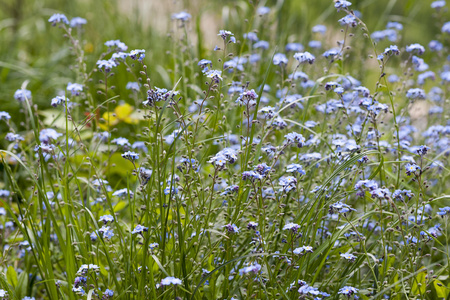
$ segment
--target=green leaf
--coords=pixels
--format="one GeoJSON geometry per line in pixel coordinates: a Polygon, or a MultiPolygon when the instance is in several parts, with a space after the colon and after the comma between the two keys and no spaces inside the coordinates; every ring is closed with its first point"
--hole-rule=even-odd
{"type": "Polygon", "coordinates": [[[119,201],[114,207],[114,212],[116,212],[120,211],[125,208],[128,204],[126,201],[119,201]]]}
{"type": "Polygon", "coordinates": [[[7,270],[7,279],[8,283],[14,287],[14,288],[16,287],[18,283],[18,279],[17,274],[14,268],[15,267],[9,266],[7,270]]]}
{"type": "Polygon", "coordinates": [[[426,271],[425,270],[421,272],[416,275],[412,288],[412,293],[415,295],[424,294],[426,290],[426,284],[425,279],[426,275],[426,271]]]}
{"type": "Polygon", "coordinates": [[[28,280],[29,276],[28,276],[27,272],[22,272],[18,277],[18,283],[16,289],[16,291],[17,297],[21,299],[27,295],[28,280]]]}
{"type": "Polygon", "coordinates": [[[436,291],[438,298],[444,298],[446,299],[449,293],[449,288],[446,287],[442,282],[438,280],[434,280],[433,283],[434,287],[436,291]]]}

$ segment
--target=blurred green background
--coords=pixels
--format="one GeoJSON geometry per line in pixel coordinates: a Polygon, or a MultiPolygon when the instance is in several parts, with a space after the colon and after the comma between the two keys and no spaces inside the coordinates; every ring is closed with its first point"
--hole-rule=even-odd
{"type": "MultiPolygon", "coordinates": [[[[300,42],[306,45],[311,38],[311,27],[317,24],[329,25],[328,36],[331,45],[338,39],[332,35],[339,29],[336,21],[344,16],[343,12],[337,13],[333,6],[333,0],[283,0],[261,1],[231,0],[186,0],[182,1],[138,0],[2,0],[2,8],[0,12],[0,101],[1,109],[13,113],[20,108],[12,96],[25,80],[29,80],[27,88],[33,92],[33,101],[43,108],[49,105],[50,101],[59,89],[65,89],[67,82],[74,81],[74,72],[70,69],[73,62],[69,43],[63,38],[61,30],[52,27],[47,20],[53,13],[63,13],[70,19],[77,16],[87,19],[88,23],[84,28],[83,45],[89,63],[94,64],[101,52],[107,50],[103,42],[113,39],[119,39],[128,45],[129,49],[147,49],[146,61],[152,71],[151,76],[154,83],[167,84],[170,80],[170,70],[174,58],[166,52],[174,49],[174,44],[168,34],[176,29],[176,24],[171,21],[171,14],[185,10],[193,16],[189,24],[192,47],[191,51],[195,59],[207,58],[215,44],[220,42],[216,36],[219,29],[231,30],[239,37],[250,29],[258,29],[258,21],[254,11],[257,6],[267,6],[272,8],[270,21],[261,28],[270,29],[271,48],[274,40],[281,51],[287,42],[300,42]],[[254,19],[255,28],[243,28],[244,21],[254,19]]],[[[404,25],[403,43],[416,42],[426,45],[437,32],[444,20],[438,20],[430,6],[431,1],[403,0],[352,0],[352,8],[361,12],[363,20],[371,31],[382,30],[388,21],[398,21],[404,25]]],[[[124,85],[117,87],[117,93],[124,89],[124,85]]],[[[129,80],[133,80],[131,74],[129,80]]]]}

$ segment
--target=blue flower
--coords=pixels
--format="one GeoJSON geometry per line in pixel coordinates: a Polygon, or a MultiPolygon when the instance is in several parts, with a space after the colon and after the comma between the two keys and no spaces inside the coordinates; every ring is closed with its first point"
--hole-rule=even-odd
{"type": "Polygon", "coordinates": [[[349,261],[353,262],[355,261],[357,257],[354,255],[350,253],[342,253],[340,254],[341,258],[343,258],[349,261]]]}
{"type": "Polygon", "coordinates": [[[183,282],[179,279],[174,277],[169,276],[161,280],[161,284],[162,286],[173,285],[181,285],[182,283],[183,282]]]}
{"type": "Polygon", "coordinates": [[[57,96],[51,100],[51,106],[56,107],[59,105],[63,105],[71,100],[69,100],[69,99],[63,96],[57,96]]]}
{"type": "Polygon", "coordinates": [[[407,163],[405,166],[406,173],[409,177],[412,173],[415,173],[417,171],[421,170],[421,169],[417,164],[413,163],[407,163]]]}
{"type": "Polygon", "coordinates": [[[406,52],[410,52],[417,53],[417,55],[421,55],[425,52],[425,48],[421,45],[417,43],[413,44],[412,44],[406,47],[406,52]]]}
{"type": "Polygon", "coordinates": [[[338,12],[339,12],[341,8],[347,9],[348,7],[352,5],[352,3],[348,1],[342,0],[336,0],[335,5],[334,5],[338,12]]]}
{"type": "Polygon", "coordinates": [[[129,55],[131,59],[136,60],[142,61],[145,56],[145,50],[143,49],[135,49],[130,51],[129,55]]]}
{"type": "Polygon", "coordinates": [[[132,162],[139,159],[139,154],[134,152],[128,151],[124,153],[121,156],[126,159],[132,161],[132,162]]]}
{"type": "Polygon", "coordinates": [[[128,191],[127,187],[122,189],[118,190],[113,193],[113,194],[111,195],[116,196],[120,198],[124,198],[128,196],[128,194],[130,198],[132,198],[134,194],[132,191],[128,191]]]}
{"type": "Polygon", "coordinates": [[[70,27],[79,27],[77,28],[83,27],[81,26],[87,24],[87,20],[83,18],[79,17],[74,17],[76,18],[72,18],[70,22],[70,27]]]}
{"type": "Polygon", "coordinates": [[[443,44],[440,42],[436,40],[433,40],[429,42],[428,47],[429,47],[431,51],[441,51],[443,48],[443,44]]]}
{"type": "Polygon", "coordinates": [[[304,50],[304,48],[302,44],[300,43],[289,43],[285,46],[285,50],[288,52],[291,51],[296,52],[300,52],[304,50]]]}
{"type": "Polygon", "coordinates": [[[286,176],[288,177],[282,177],[279,179],[279,183],[282,188],[281,190],[287,193],[291,191],[292,190],[296,189],[297,185],[297,180],[295,177],[291,176],[286,176]]]}
{"type": "Polygon", "coordinates": [[[296,233],[300,227],[301,226],[295,223],[286,223],[288,224],[284,225],[283,230],[288,230],[293,232],[296,233]]]}
{"type": "Polygon", "coordinates": [[[447,207],[439,208],[439,212],[437,212],[438,215],[443,216],[449,214],[450,214],[450,208],[449,206],[445,206],[447,207]]]}
{"type": "Polygon", "coordinates": [[[442,8],[443,7],[445,7],[446,3],[446,1],[444,0],[437,0],[439,1],[435,1],[431,3],[430,7],[435,9],[438,10],[442,8]]]}
{"type": "Polygon", "coordinates": [[[386,28],[390,29],[391,28],[395,29],[400,31],[401,30],[403,29],[403,25],[401,23],[397,22],[388,22],[386,26],[386,28]]]}
{"type": "Polygon", "coordinates": [[[22,102],[28,99],[28,100],[31,99],[31,91],[24,89],[19,89],[15,91],[14,98],[20,102],[22,102]]]}
{"type": "Polygon", "coordinates": [[[42,143],[47,144],[48,144],[53,140],[55,140],[59,138],[62,134],[51,128],[46,128],[48,129],[42,129],[39,134],[39,139],[42,143]]]}
{"type": "Polygon", "coordinates": [[[218,83],[224,79],[221,77],[222,71],[218,70],[211,70],[206,72],[205,71],[205,75],[209,78],[210,78],[216,83],[218,83]]]}
{"type": "Polygon", "coordinates": [[[276,65],[281,65],[279,66],[286,65],[288,62],[288,60],[285,54],[281,53],[276,53],[273,58],[273,64],[276,65]]]}
{"type": "Polygon", "coordinates": [[[268,14],[270,12],[270,8],[268,7],[262,6],[264,7],[259,7],[257,10],[257,14],[260,16],[268,14]]]}
{"type": "Polygon", "coordinates": [[[346,25],[347,26],[356,27],[358,22],[356,18],[354,16],[350,15],[346,15],[346,16],[338,20],[338,21],[342,26],[346,25]]]}
{"type": "Polygon", "coordinates": [[[110,48],[114,48],[118,51],[126,51],[128,48],[125,43],[124,43],[119,40],[112,40],[105,42],[105,44],[104,45],[110,48]]]}
{"type": "Polygon", "coordinates": [[[419,147],[416,151],[418,155],[423,156],[427,154],[427,153],[430,149],[430,147],[425,146],[427,145],[421,145],[423,146],[419,146],[419,147]]]}
{"type": "Polygon", "coordinates": [[[119,146],[125,147],[129,147],[131,145],[128,140],[128,139],[121,137],[114,139],[110,142],[113,144],[115,144],[119,146]]]}
{"type": "Polygon", "coordinates": [[[300,148],[303,147],[304,143],[305,143],[305,139],[302,135],[295,132],[291,132],[293,133],[287,133],[289,134],[285,135],[286,140],[285,143],[286,145],[295,144],[300,148]]]}
{"type": "Polygon", "coordinates": [[[112,298],[114,295],[114,291],[110,290],[111,289],[106,289],[104,293],[103,294],[103,298],[106,299],[112,298]]]}
{"type": "Polygon", "coordinates": [[[385,49],[384,54],[386,56],[399,55],[400,52],[397,46],[395,45],[391,45],[390,47],[385,49]]]}
{"type": "Polygon", "coordinates": [[[103,225],[98,231],[102,234],[103,238],[110,240],[114,235],[114,234],[112,230],[109,226],[103,225]]]}
{"type": "Polygon", "coordinates": [[[256,263],[249,266],[243,268],[239,270],[239,273],[242,277],[242,275],[252,273],[256,274],[261,271],[261,265],[257,263],[256,263]]]}
{"type": "Polygon", "coordinates": [[[348,205],[339,201],[335,203],[330,205],[329,210],[330,214],[335,213],[333,212],[342,213],[347,213],[351,211],[356,211],[356,210],[352,208],[348,205]]]}
{"type": "Polygon", "coordinates": [[[384,30],[379,31],[375,31],[371,34],[371,38],[376,42],[378,42],[382,40],[387,39],[392,42],[393,42],[397,40],[397,33],[395,30],[391,29],[386,29],[384,30]]]}
{"type": "Polygon", "coordinates": [[[257,95],[253,88],[252,90],[248,90],[241,93],[236,101],[236,103],[250,107],[256,105],[256,101],[258,97],[258,93],[257,95]]]}
{"type": "Polygon", "coordinates": [[[253,45],[254,50],[255,49],[260,49],[258,48],[264,49],[265,49],[265,50],[269,48],[269,42],[261,40],[262,41],[259,41],[253,45]]]}
{"type": "Polygon", "coordinates": [[[302,53],[300,52],[294,54],[294,58],[301,64],[306,63],[313,64],[315,60],[315,56],[310,53],[306,51],[302,53]]]}
{"type": "Polygon", "coordinates": [[[147,232],[148,230],[148,228],[138,224],[139,225],[136,225],[135,229],[130,233],[135,234],[137,234],[135,233],[142,234],[143,232],[147,232]]]}
{"type": "Polygon", "coordinates": [[[107,60],[98,60],[96,63],[98,68],[102,70],[104,70],[105,73],[109,73],[113,67],[116,67],[117,65],[115,61],[111,59],[107,60]]]}
{"type": "Polygon", "coordinates": [[[229,42],[234,43],[236,43],[236,40],[233,33],[229,31],[225,30],[220,30],[218,36],[222,37],[222,38],[225,42],[229,37],[229,42]]]}
{"type": "Polygon", "coordinates": [[[222,226],[226,228],[228,232],[233,233],[239,233],[239,228],[234,224],[229,224],[222,226]]]}
{"type": "Polygon", "coordinates": [[[324,25],[318,24],[320,25],[317,25],[313,26],[312,31],[314,33],[319,33],[323,35],[326,33],[327,27],[324,25]]]}
{"type": "Polygon", "coordinates": [[[191,19],[191,15],[188,13],[184,11],[181,12],[172,14],[172,19],[184,21],[182,22],[185,22],[191,19]]]}
{"type": "Polygon", "coordinates": [[[309,252],[310,253],[314,252],[313,251],[313,247],[309,246],[304,246],[297,248],[293,250],[293,253],[297,255],[298,255],[309,252]]]}
{"type": "Polygon", "coordinates": [[[109,223],[109,222],[113,222],[114,220],[113,216],[111,215],[104,215],[100,217],[99,222],[103,222],[105,225],[109,223]]]}
{"type": "Polygon", "coordinates": [[[297,173],[301,175],[305,175],[306,173],[303,169],[303,167],[299,164],[295,164],[295,163],[287,166],[287,168],[286,172],[295,173],[297,173]]]}
{"type": "Polygon", "coordinates": [[[64,14],[62,14],[56,13],[58,14],[53,14],[48,20],[48,22],[52,23],[52,26],[54,26],[58,23],[70,24],[67,18],[64,14]]]}
{"type": "Polygon", "coordinates": [[[259,40],[256,33],[254,32],[248,32],[250,33],[246,33],[243,35],[244,39],[247,39],[251,41],[256,42],[259,40]]]}
{"type": "Polygon", "coordinates": [[[67,86],[67,91],[69,91],[71,92],[73,96],[78,96],[83,91],[83,87],[82,85],[77,83],[73,83],[69,82],[67,86]]]}
{"type": "Polygon", "coordinates": [[[417,88],[411,88],[413,89],[409,89],[406,94],[406,97],[410,99],[425,99],[425,91],[423,89],[417,88]]]}
{"type": "Polygon", "coordinates": [[[0,122],[1,120],[8,121],[10,118],[11,120],[11,117],[9,113],[4,111],[0,111],[0,122]]]}
{"type": "Polygon", "coordinates": [[[355,294],[358,293],[359,290],[353,287],[349,286],[345,286],[339,290],[338,294],[340,294],[344,295],[348,297],[350,297],[355,294]]]}

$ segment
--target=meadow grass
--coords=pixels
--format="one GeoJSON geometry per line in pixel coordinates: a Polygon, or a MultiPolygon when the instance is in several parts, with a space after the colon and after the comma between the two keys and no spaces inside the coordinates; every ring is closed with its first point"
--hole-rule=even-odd
{"type": "Polygon", "coordinates": [[[120,14],[114,2],[67,4],[63,13],[45,8],[50,2],[32,2],[38,14],[26,20],[32,9],[7,3],[13,18],[4,20],[5,32],[0,50],[3,82],[1,122],[0,241],[0,299],[245,299],[450,299],[448,216],[450,212],[449,161],[450,146],[449,95],[450,67],[448,52],[450,33],[447,4],[439,0],[427,5],[413,1],[363,1],[352,4],[344,0],[316,3],[297,1],[208,3],[195,11],[189,0],[181,4],[188,10],[172,12],[168,35],[141,27],[138,7],[133,17],[120,14]],[[201,24],[204,13],[219,16],[215,41],[207,41],[201,24]]]}

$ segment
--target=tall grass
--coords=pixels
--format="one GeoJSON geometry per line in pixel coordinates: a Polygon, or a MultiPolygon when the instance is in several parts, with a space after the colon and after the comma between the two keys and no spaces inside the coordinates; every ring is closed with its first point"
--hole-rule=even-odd
{"type": "MultiPolygon", "coordinates": [[[[449,185],[448,60],[448,35],[443,28],[448,13],[446,9],[422,8],[437,21],[423,30],[434,37],[416,36],[425,46],[425,53],[405,37],[421,5],[404,1],[406,14],[402,18],[391,16],[401,1],[387,1],[381,18],[373,20],[369,0],[346,8],[345,1],[312,7],[293,1],[258,3],[238,1],[228,5],[211,4],[197,15],[175,12],[167,39],[153,33],[146,41],[143,29],[120,15],[108,20],[115,7],[104,2],[108,10],[81,27],[71,27],[62,15],[53,15],[39,39],[49,41],[50,48],[39,47],[26,64],[7,57],[3,65],[23,75],[8,79],[11,114],[0,114],[5,140],[1,152],[0,215],[1,230],[0,297],[15,299],[174,299],[449,299],[448,213],[449,185]],[[204,48],[200,16],[222,8],[224,31],[217,32],[215,51],[204,48]],[[311,13],[320,22],[331,17],[335,19],[323,34],[311,28],[318,23],[308,17],[311,13]],[[388,31],[373,33],[390,20],[406,21],[388,31]],[[103,21],[108,30],[104,34],[92,29],[103,21]],[[432,38],[443,44],[441,50],[427,44],[432,38]],[[412,109],[417,107],[430,113],[414,115],[412,109]],[[313,40],[322,42],[319,48],[307,44],[313,40]],[[41,59],[51,49],[51,60],[41,59]],[[291,28],[299,25],[301,29],[294,34],[291,28]],[[51,81],[46,84],[39,74],[51,81]]],[[[48,17],[35,19],[36,24],[45,22],[48,17]]]]}

